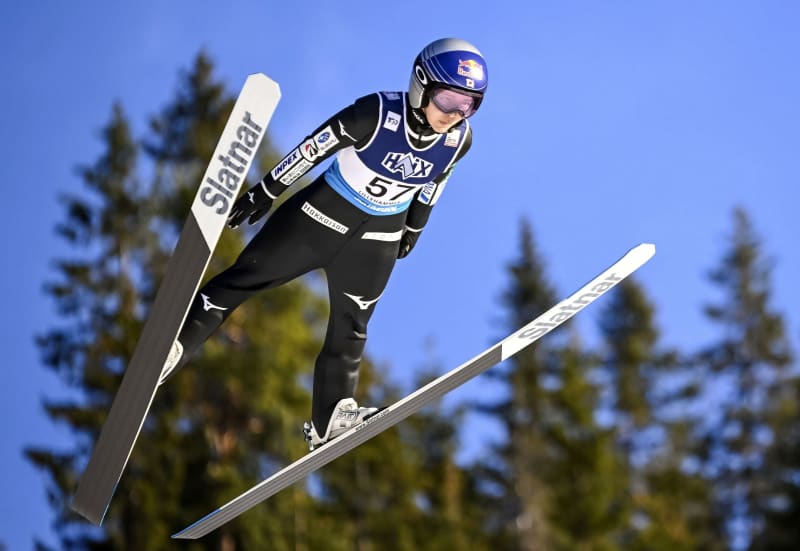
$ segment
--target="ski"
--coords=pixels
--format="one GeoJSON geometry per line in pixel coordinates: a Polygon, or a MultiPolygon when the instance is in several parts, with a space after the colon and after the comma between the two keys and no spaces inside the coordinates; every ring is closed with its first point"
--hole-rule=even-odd
{"type": "Polygon", "coordinates": [[[442,396],[495,365],[511,357],[571,318],[644,264],[655,254],[655,245],[644,243],[630,250],[619,260],[576,292],[506,338],[464,363],[371,417],[350,431],[309,453],[198,521],[172,536],[176,539],[195,539],[200,538],[290,485],[300,480],[328,463],[413,414],[434,400],[442,396]]]}
{"type": "Polygon", "coordinates": [[[229,212],[247,175],[280,98],[279,85],[261,73],[248,76],[214,151],[193,202],[190,213],[180,235],[136,346],[86,468],[71,502],[71,507],[88,520],[98,525],[102,522],[155,395],[163,365],[174,341],[179,333],[223,229],[229,212]]]}

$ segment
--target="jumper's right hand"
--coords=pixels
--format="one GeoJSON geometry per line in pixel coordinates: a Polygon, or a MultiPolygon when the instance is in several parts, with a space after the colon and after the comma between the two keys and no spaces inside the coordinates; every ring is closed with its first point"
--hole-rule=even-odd
{"type": "Polygon", "coordinates": [[[408,255],[414,247],[419,237],[422,230],[411,230],[407,225],[401,237],[400,245],[397,258],[402,259],[408,255]]]}
{"type": "Polygon", "coordinates": [[[254,186],[243,195],[234,203],[227,221],[228,226],[232,228],[236,228],[247,218],[250,226],[267,214],[272,206],[273,200],[267,193],[263,183],[259,183],[254,186]]]}

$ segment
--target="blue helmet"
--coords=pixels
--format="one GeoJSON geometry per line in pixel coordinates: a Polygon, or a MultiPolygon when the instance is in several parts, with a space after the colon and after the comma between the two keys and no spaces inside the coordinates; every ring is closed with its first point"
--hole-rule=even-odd
{"type": "Polygon", "coordinates": [[[480,51],[473,45],[467,41],[455,38],[444,38],[432,42],[421,51],[415,60],[409,84],[408,94],[410,105],[414,108],[421,108],[427,105],[430,92],[436,88],[446,88],[474,97],[474,111],[479,107],[488,84],[488,75],[486,63],[480,51]]]}

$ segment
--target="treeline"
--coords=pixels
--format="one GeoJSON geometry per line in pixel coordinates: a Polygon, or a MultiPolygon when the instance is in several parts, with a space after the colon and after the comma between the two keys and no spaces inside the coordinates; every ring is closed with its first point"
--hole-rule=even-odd
{"type": "MultiPolygon", "coordinates": [[[[770,261],[745,210],[736,210],[726,247],[708,268],[712,301],[702,307],[716,339],[701,350],[675,350],[662,345],[653,299],[633,278],[600,302],[599,346],[586,347],[575,325],[568,325],[489,372],[500,400],[462,405],[454,411],[428,410],[367,443],[315,474],[307,485],[297,484],[203,539],[183,544],[170,540],[171,535],[307,451],[299,428],[310,412],[310,373],[325,329],[327,303],[307,278],[262,294],[236,311],[195,360],[160,390],[101,529],[90,526],[69,510],[69,502],[122,376],[200,178],[235,99],[214,74],[212,61],[202,53],[180,78],[175,97],[151,119],[146,137],[134,137],[123,107],[116,104],[102,133],[103,152],[95,162],[79,169],[86,188],[63,197],[65,219],[56,227],[72,255],[57,260],[57,270],[45,289],[58,307],[61,322],[37,337],[44,365],[63,379],[71,398],[50,398],[43,404],[48,416],[72,432],[74,445],[64,451],[39,443],[25,451],[29,460],[49,474],[46,489],[61,550],[255,549],[294,550],[704,550],[795,550],[800,542],[800,386],[784,318],[771,302],[770,261]],[[504,428],[500,442],[468,464],[456,460],[466,413],[485,415],[504,428]]],[[[531,226],[522,222],[518,254],[509,266],[503,299],[507,330],[513,330],[553,305],[562,294],[548,278],[531,226]]],[[[389,403],[409,391],[392,386],[366,360],[358,398],[366,403],[389,403]]],[[[241,233],[225,231],[208,274],[228,266],[243,245],[241,233]]],[[[266,143],[258,170],[266,171],[279,157],[266,143]]]]}

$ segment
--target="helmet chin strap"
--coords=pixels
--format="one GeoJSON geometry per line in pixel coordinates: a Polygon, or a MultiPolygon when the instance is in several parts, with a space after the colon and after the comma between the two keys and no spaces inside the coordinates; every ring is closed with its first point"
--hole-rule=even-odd
{"type": "Polygon", "coordinates": [[[414,135],[410,135],[409,138],[415,141],[416,147],[422,147],[423,145],[422,137],[433,131],[432,127],[430,126],[424,113],[421,108],[415,108],[408,106],[412,115],[414,124],[409,126],[409,130],[413,132],[414,135]]]}
{"type": "MultiPolygon", "coordinates": [[[[433,130],[428,121],[423,109],[425,101],[423,99],[423,105],[418,108],[413,107],[408,99],[406,95],[406,111],[411,113],[411,117],[407,119],[409,124],[409,128],[416,136],[416,144],[418,147],[422,145],[422,137],[433,132],[433,130]]],[[[413,139],[415,136],[408,136],[413,139]]]]}
{"type": "Polygon", "coordinates": [[[412,108],[411,110],[412,114],[420,127],[431,127],[424,112],[422,108],[412,108]]]}

